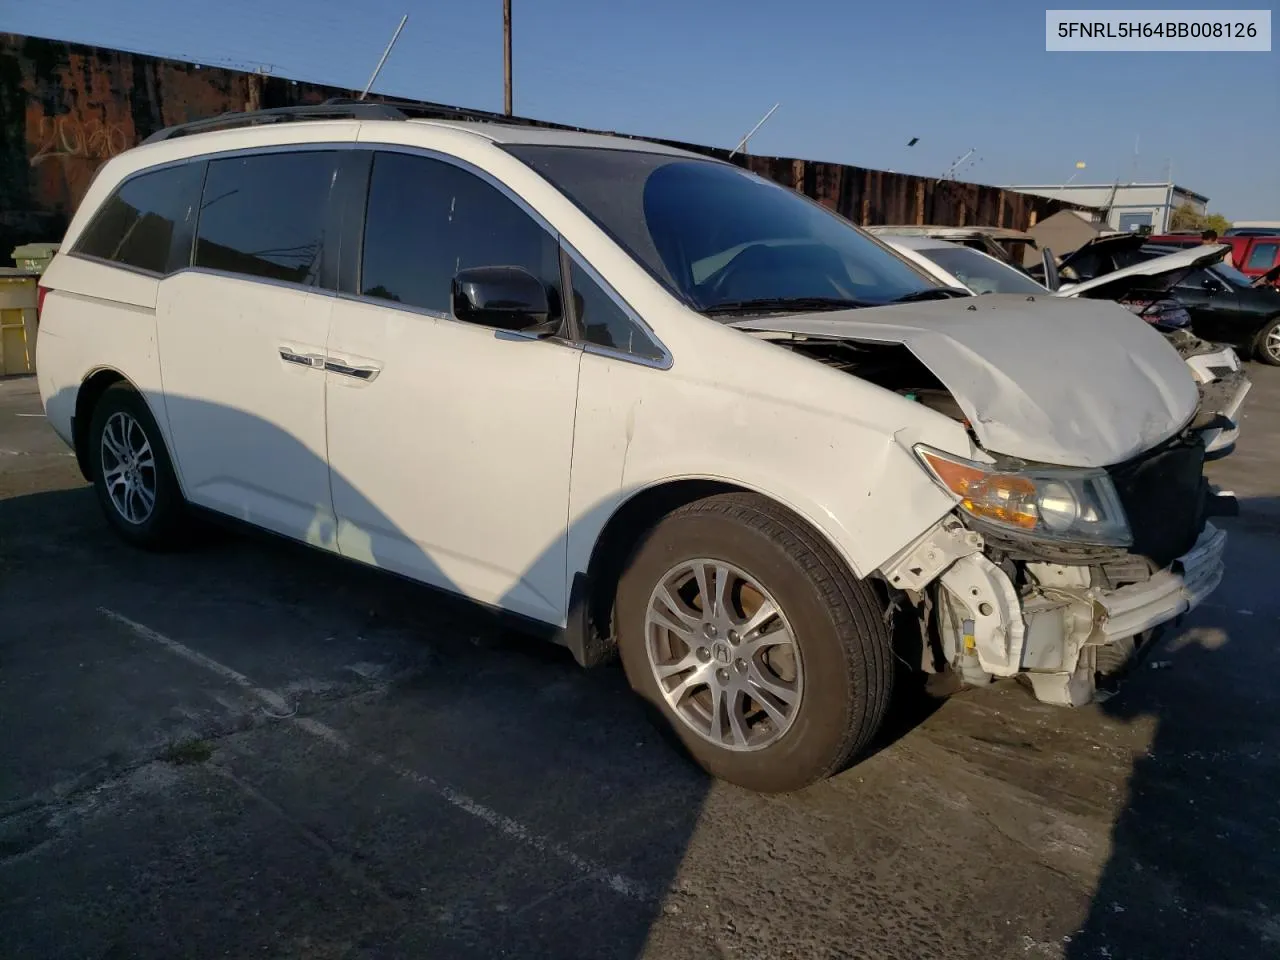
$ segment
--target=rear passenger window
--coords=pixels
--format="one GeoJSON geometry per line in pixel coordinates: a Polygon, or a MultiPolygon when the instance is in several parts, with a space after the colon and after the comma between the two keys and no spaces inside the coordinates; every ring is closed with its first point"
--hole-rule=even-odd
{"type": "Polygon", "coordinates": [[[228,272],[313,286],[317,280],[330,187],[334,178],[337,153],[330,151],[272,153],[210,161],[201,203],[194,265],[228,272]]]}
{"type": "Polygon", "coordinates": [[[74,252],[157,274],[163,274],[186,266],[190,253],[190,229],[194,221],[194,208],[199,196],[202,163],[196,162],[166,168],[135,176],[120,186],[98,211],[76,244],[74,252]]]}
{"type": "Polygon", "coordinates": [[[577,262],[572,265],[571,280],[576,315],[584,340],[589,343],[608,348],[639,358],[659,360],[664,354],[654,342],[577,262]]]}
{"type": "Polygon", "coordinates": [[[361,295],[398,302],[446,316],[451,314],[450,293],[453,276],[461,269],[482,266],[517,266],[526,270],[546,285],[554,317],[559,314],[560,282],[557,240],[497,188],[457,166],[422,156],[385,152],[375,155],[369,191],[360,286],[361,295]]]}

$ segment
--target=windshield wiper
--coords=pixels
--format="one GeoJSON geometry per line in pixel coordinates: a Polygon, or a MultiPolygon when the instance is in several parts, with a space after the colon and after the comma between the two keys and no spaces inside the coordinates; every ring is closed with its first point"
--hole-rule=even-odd
{"type": "Polygon", "coordinates": [[[896,304],[925,301],[930,300],[972,296],[971,292],[955,287],[946,286],[930,288],[907,294],[888,302],[896,304]]]}
{"type": "Polygon", "coordinates": [[[819,297],[779,297],[749,299],[721,302],[704,308],[701,312],[707,315],[813,311],[818,310],[833,310],[859,308],[875,305],[864,301],[841,298],[819,297]]]}

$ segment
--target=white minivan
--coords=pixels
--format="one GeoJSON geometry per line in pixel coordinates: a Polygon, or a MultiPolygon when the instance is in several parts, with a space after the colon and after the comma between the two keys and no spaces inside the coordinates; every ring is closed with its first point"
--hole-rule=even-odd
{"type": "Polygon", "coordinates": [[[1205,414],[1187,366],[1155,330],[1117,304],[1020,295],[957,298],[867,234],[798,193],[726,163],[639,140],[520,126],[421,120],[392,105],[336,103],[223,117],[163,131],[102,167],[44,277],[37,357],[41,393],[50,424],[74,450],[114,529],[139,547],[174,545],[193,510],[218,513],[544,625],[587,666],[619,654],[631,687],[657,708],[708,772],[757,790],[792,790],[844,767],[876,735],[899,668],[977,683],[1023,674],[1042,701],[1081,704],[1152,630],[1194,606],[1220,583],[1225,537],[1207,519],[1229,506],[1203,479],[1205,414]]]}

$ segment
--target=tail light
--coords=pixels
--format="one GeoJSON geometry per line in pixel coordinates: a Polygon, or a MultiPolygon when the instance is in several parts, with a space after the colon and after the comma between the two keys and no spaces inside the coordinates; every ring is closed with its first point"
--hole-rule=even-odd
{"type": "Polygon", "coordinates": [[[42,285],[39,285],[37,289],[37,318],[42,312],[45,298],[50,288],[42,285]]]}

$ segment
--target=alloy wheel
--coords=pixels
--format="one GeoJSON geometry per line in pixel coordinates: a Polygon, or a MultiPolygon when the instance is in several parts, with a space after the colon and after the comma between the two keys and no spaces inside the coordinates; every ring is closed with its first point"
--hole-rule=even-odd
{"type": "Polygon", "coordinates": [[[720,560],[701,558],[685,561],[669,569],[651,593],[646,616],[646,649],[650,667],[664,701],[688,728],[715,745],[733,751],[751,751],[771,746],[787,732],[796,716],[803,694],[803,666],[795,636],[783,610],[763,585],[739,568],[720,560]]]}
{"type": "Polygon", "coordinates": [[[150,441],[138,420],[127,412],[117,411],[108,418],[101,435],[100,453],[103,476],[110,501],[120,516],[130,524],[141,525],[149,519],[155,509],[157,484],[156,461],[150,441]]]}
{"type": "Polygon", "coordinates": [[[1265,349],[1273,361],[1280,363],[1280,326],[1275,326],[1268,332],[1265,343],[1265,349]]]}

